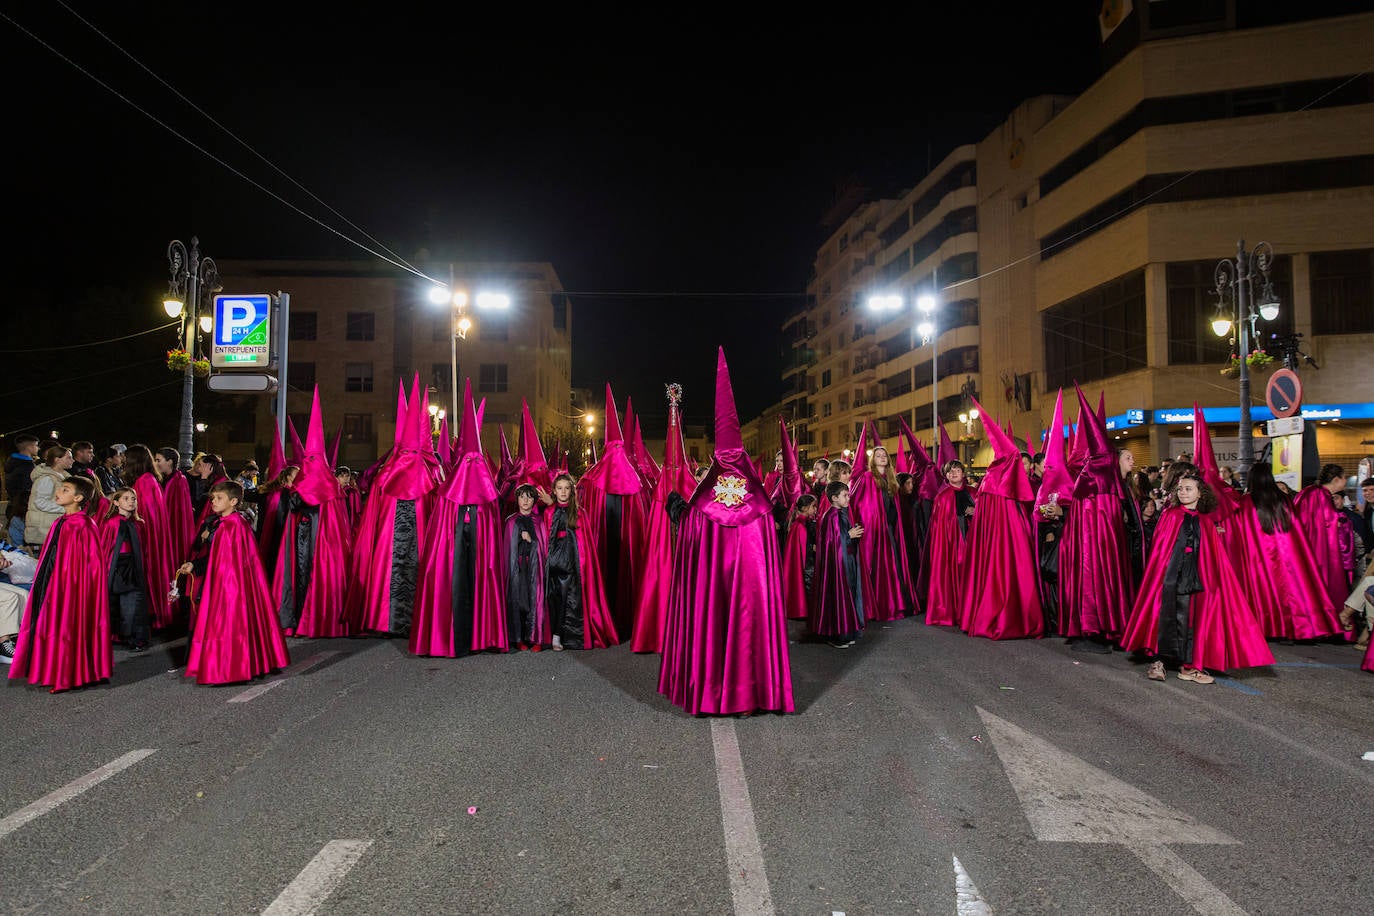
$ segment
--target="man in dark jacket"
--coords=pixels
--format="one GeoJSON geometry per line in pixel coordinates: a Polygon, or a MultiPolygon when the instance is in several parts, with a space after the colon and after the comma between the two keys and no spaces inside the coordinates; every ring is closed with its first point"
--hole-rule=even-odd
{"type": "Polygon", "coordinates": [[[35,466],[34,460],[39,448],[38,437],[28,434],[21,434],[15,438],[15,450],[6,461],[4,471],[5,492],[8,502],[6,513],[6,526],[8,538],[13,545],[24,544],[23,533],[24,521],[28,505],[28,498],[32,485],[31,475],[35,466]],[[17,537],[15,529],[17,524],[17,537]]]}

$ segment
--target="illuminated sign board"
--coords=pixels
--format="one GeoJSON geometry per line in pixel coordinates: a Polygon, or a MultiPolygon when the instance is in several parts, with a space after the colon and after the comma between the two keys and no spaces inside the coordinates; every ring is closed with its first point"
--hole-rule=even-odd
{"type": "Polygon", "coordinates": [[[271,296],[266,294],[220,295],[214,297],[214,316],[211,362],[214,368],[243,369],[261,369],[269,367],[271,359],[270,330],[271,296]]]}

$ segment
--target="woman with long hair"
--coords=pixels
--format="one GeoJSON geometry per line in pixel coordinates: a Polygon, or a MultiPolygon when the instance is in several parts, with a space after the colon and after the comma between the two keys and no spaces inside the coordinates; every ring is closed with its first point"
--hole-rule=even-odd
{"type": "Polygon", "coordinates": [[[855,524],[864,526],[864,536],[858,539],[858,564],[862,571],[863,611],[867,620],[888,621],[903,618],[913,607],[909,565],[906,559],[905,537],[901,527],[896,474],[888,452],[875,435],[869,439],[870,429],[866,427],[855,454],[856,462],[865,461],[863,470],[853,475],[850,485],[850,514],[855,524]],[[871,440],[871,454],[864,455],[871,440]]]}
{"type": "Polygon", "coordinates": [[[1242,542],[1241,578],[1267,637],[1285,640],[1311,640],[1335,634],[1342,630],[1338,617],[1339,606],[1330,600],[1318,574],[1308,545],[1297,525],[1291,499],[1277,487],[1270,462],[1262,461],[1254,464],[1249,477],[1250,491],[1240,499],[1237,525],[1242,542]]]}
{"type": "Polygon", "coordinates": [[[1341,540],[1341,514],[1335,507],[1332,496],[1345,490],[1346,476],[1342,465],[1328,464],[1322,467],[1317,482],[1303,489],[1296,499],[1294,511],[1300,523],[1300,528],[1307,540],[1318,576],[1328,599],[1336,608],[1342,605],[1352,585],[1341,540]]]}
{"type": "Polygon", "coordinates": [[[178,601],[168,593],[174,583],[174,572],[184,558],[175,555],[176,541],[172,529],[165,496],[154,463],[153,454],[146,445],[134,444],[126,449],[123,470],[124,484],[136,492],[138,510],[145,523],[142,547],[151,604],[150,615],[153,629],[165,628],[174,621],[178,601]]]}
{"type": "Polygon", "coordinates": [[[929,533],[929,561],[930,573],[925,622],[929,625],[955,626],[960,623],[961,616],[964,546],[976,503],[973,494],[966,485],[966,469],[959,460],[949,460],[941,468],[947,484],[934,498],[929,533]]]}
{"type": "Polygon", "coordinates": [[[608,647],[618,642],[595,552],[596,544],[591,538],[584,537],[575,482],[571,474],[561,473],[553,480],[553,493],[540,493],[540,499],[547,508],[544,513],[548,548],[544,594],[554,650],[608,647]]]}
{"type": "Polygon", "coordinates": [[[189,558],[198,523],[193,509],[190,488],[186,475],[179,470],[180,454],[175,448],[163,447],[153,453],[154,470],[162,487],[173,543],[173,557],[177,565],[189,558]]]}

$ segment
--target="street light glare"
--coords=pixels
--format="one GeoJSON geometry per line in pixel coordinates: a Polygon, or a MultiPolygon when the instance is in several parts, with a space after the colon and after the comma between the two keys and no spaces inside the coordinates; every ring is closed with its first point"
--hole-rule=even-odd
{"type": "Polygon", "coordinates": [[[169,297],[164,299],[163,305],[168,317],[175,318],[180,316],[183,308],[183,304],[181,300],[169,297]]]}
{"type": "Polygon", "coordinates": [[[444,286],[437,285],[430,288],[428,295],[430,302],[437,305],[448,303],[450,299],[450,294],[448,288],[444,286]]]}
{"type": "Polygon", "coordinates": [[[970,410],[969,413],[970,420],[975,421],[979,418],[979,412],[976,408],[970,410]]]}
{"type": "Polygon", "coordinates": [[[507,294],[492,292],[482,292],[477,295],[476,300],[476,304],[479,308],[488,309],[505,309],[509,307],[510,303],[510,298],[507,294]]]}
{"type": "Polygon", "coordinates": [[[923,295],[917,298],[917,305],[920,310],[927,313],[932,312],[936,306],[936,302],[935,297],[928,295],[923,295]]]}
{"type": "Polygon", "coordinates": [[[1267,321],[1272,321],[1277,318],[1280,310],[1279,303],[1270,301],[1261,303],[1259,307],[1259,312],[1262,318],[1267,321]]]}
{"type": "Polygon", "coordinates": [[[452,304],[456,307],[461,308],[466,306],[468,302],[467,292],[460,290],[453,292],[452,299],[452,304]]]}
{"type": "Polygon", "coordinates": [[[205,333],[211,332],[213,325],[213,317],[209,315],[203,315],[199,317],[199,326],[201,331],[205,333]]]}
{"type": "Polygon", "coordinates": [[[930,337],[934,331],[934,327],[932,323],[928,321],[923,321],[917,327],[918,333],[924,338],[930,337]]]}
{"type": "Polygon", "coordinates": [[[884,296],[871,296],[868,300],[868,306],[871,310],[878,311],[897,310],[901,309],[903,302],[902,297],[897,295],[886,295],[884,296]]]}
{"type": "Polygon", "coordinates": [[[1211,322],[1212,329],[1217,337],[1224,337],[1229,333],[1231,326],[1231,322],[1229,319],[1218,317],[1211,322]]]}

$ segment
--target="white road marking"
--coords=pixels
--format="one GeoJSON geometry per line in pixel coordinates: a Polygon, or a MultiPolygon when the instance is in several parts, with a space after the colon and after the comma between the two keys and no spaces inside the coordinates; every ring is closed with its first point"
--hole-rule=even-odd
{"type": "Polygon", "coordinates": [[[1164,846],[1171,844],[1238,844],[1238,840],[1199,821],[997,716],[977,708],[1037,840],[1052,842],[1111,843],[1125,846],[1200,913],[1235,916],[1245,913],[1233,901],[1164,846]]]}
{"type": "Polygon", "coordinates": [[[155,753],[157,749],[140,749],[128,753],[75,780],[0,820],[0,839],[13,832],[29,822],[41,816],[136,763],[155,753]]]}
{"type": "Polygon", "coordinates": [[[324,902],[336,889],[372,844],[373,840],[333,840],[325,845],[296,877],[263,912],[263,916],[308,916],[315,913],[324,902]]]}
{"type": "Polygon", "coordinates": [[[332,656],[339,654],[337,650],[329,650],[317,654],[288,666],[281,674],[246,689],[230,698],[227,702],[232,703],[246,703],[262,695],[281,684],[288,677],[297,675],[321,663],[332,656]]]}
{"type": "Polygon", "coordinates": [[[731,891],[736,916],[772,916],[774,910],[737,738],[734,721],[730,719],[712,719],[711,726],[731,891]]]}
{"type": "Polygon", "coordinates": [[[953,864],[955,872],[956,896],[956,916],[992,916],[993,911],[980,892],[958,858],[954,855],[953,864]]]}

